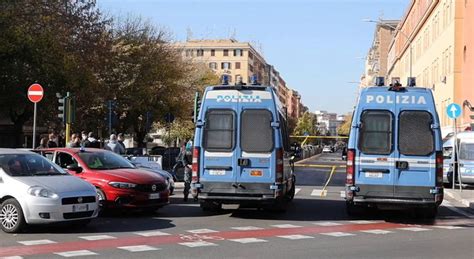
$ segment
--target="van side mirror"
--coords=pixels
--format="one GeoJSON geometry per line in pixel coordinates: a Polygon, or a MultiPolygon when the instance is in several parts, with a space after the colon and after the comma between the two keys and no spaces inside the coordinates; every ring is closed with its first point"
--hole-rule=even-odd
{"type": "Polygon", "coordinates": [[[83,170],[84,169],[76,164],[72,164],[70,165],[69,165],[65,168],[68,170],[73,171],[77,174],[81,173],[83,170]]]}

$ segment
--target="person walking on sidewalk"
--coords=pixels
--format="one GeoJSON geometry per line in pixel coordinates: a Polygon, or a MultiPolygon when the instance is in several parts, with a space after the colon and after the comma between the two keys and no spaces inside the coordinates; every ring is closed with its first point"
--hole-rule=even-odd
{"type": "Polygon", "coordinates": [[[192,170],[190,166],[190,162],[187,155],[186,142],[183,142],[180,149],[180,152],[177,158],[177,162],[173,168],[173,171],[176,172],[178,168],[183,167],[184,171],[184,186],[183,195],[184,195],[183,199],[185,202],[189,199],[188,198],[190,191],[192,175],[192,170]]]}

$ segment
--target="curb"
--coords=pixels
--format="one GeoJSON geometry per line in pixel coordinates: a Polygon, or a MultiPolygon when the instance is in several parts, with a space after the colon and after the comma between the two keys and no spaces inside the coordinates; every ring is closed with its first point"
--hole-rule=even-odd
{"type": "Polygon", "coordinates": [[[462,204],[466,207],[473,209],[474,209],[474,200],[464,199],[457,193],[454,191],[450,189],[445,189],[444,192],[446,195],[455,200],[456,200],[462,204]]]}

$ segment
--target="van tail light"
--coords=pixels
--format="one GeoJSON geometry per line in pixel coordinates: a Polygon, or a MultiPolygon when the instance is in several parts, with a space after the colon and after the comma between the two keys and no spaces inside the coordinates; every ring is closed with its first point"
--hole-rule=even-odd
{"type": "Polygon", "coordinates": [[[346,174],[346,184],[349,185],[354,185],[355,181],[354,182],[355,174],[355,151],[354,149],[350,149],[347,151],[347,155],[346,174]]]}
{"type": "Polygon", "coordinates": [[[200,152],[200,148],[198,147],[194,147],[193,151],[192,164],[192,183],[198,183],[199,181],[199,168],[200,152]]]}
{"type": "Polygon", "coordinates": [[[283,183],[284,165],[283,150],[284,149],[280,148],[276,150],[276,182],[279,183],[283,183]]]}
{"type": "Polygon", "coordinates": [[[436,185],[437,187],[441,187],[443,184],[443,153],[439,151],[437,152],[436,153],[436,185]]]}

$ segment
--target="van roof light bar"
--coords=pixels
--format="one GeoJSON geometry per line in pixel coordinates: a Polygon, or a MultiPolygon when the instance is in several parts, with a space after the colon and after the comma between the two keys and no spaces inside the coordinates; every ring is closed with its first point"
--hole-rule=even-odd
{"type": "Polygon", "coordinates": [[[416,85],[416,78],[414,77],[408,77],[407,82],[407,86],[410,87],[415,87],[416,85]]]}
{"type": "Polygon", "coordinates": [[[378,86],[384,86],[385,84],[385,78],[383,77],[376,77],[375,85],[378,86]]]}

